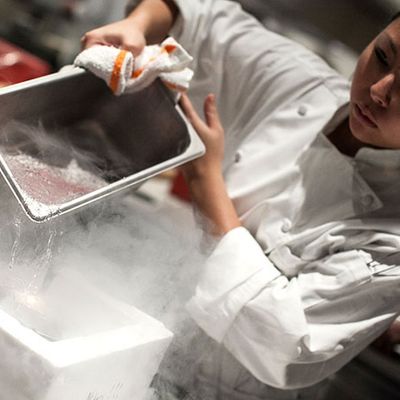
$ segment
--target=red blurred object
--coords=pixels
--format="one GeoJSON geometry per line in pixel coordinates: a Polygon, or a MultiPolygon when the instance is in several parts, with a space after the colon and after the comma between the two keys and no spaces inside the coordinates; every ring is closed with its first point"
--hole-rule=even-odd
{"type": "Polygon", "coordinates": [[[182,173],[180,171],[173,180],[172,185],[170,192],[172,194],[176,196],[182,200],[187,202],[191,202],[191,200],[190,193],[182,173]]]}
{"type": "Polygon", "coordinates": [[[20,48],[0,38],[0,86],[5,86],[21,82],[49,74],[51,71],[51,67],[48,63],[20,48]]]}

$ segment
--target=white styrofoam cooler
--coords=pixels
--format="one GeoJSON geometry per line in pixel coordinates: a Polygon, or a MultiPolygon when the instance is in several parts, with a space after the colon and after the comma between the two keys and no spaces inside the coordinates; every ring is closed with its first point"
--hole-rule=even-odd
{"type": "Polygon", "coordinates": [[[64,272],[52,280],[39,299],[29,296],[15,309],[12,315],[0,309],[0,400],[140,400],[145,398],[152,379],[172,338],[172,333],[166,329],[162,323],[133,307],[118,301],[91,286],[78,273],[64,272]]]}

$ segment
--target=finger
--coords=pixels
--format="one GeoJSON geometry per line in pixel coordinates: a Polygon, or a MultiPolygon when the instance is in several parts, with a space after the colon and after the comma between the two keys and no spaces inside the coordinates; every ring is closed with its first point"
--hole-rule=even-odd
{"type": "Polygon", "coordinates": [[[142,50],[142,49],[139,48],[135,46],[125,45],[121,47],[123,48],[122,49],[130,52],[135,57],[139,56],[142,50]]]}
{"type": "Polygon", "coordinates": [[[139,47],[135,45],[132,45],[126,44],[121,47],[124,50],[128,51],[132,53],[134,57],[136,57],[140,55],[143,49],[143,47],[139,47]]]}
{"type": "Polygon", "coordinates": [[[81,37],[80,42],[81,46],[81,50],[86,49],[84,48],[88,48],[87,47],[88,38],[86,34],[85,34],[81,37]]]}
{"type": "Polygon", "coordinates": [[[204,112],[206,120],[207,125],[211,128],[215,128],[219,129],[223,127],[222,126],[216,104],[216,99],[214,94],[209,94],[206,98],[204,105],[204,112]]]}
{"type": "Polygon", "coordinates": [[[186,94],[182,94],[181,98],[180,103],[185,114],[193,126],[196,130],[201,130],[207,129],[207,126],[200,117],[197,113],[187,95],[186,94]]]}
{"type": "Polygon", "coordinates": [[[96,45],[106,45],[107,43],[103,40],[101,40],[93,36],[85,34],[81,39],[81,46],[82,50],[93,46],[96,45]]]}
{"type": "Polygon", "coordinates": [[[143,50],[145,46],[145,43],[138,43],[127,40],[124,40],[122,45],[121,48],[130,52],[136,57],[140,55],[143,50]]]}

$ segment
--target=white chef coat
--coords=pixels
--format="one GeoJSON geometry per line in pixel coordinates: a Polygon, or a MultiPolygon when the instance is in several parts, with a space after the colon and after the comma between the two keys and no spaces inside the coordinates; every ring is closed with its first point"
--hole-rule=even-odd
{"type": "Polygon", "coordinates": [[[193,55],[195,76],[190,93],[197,109],[201,111],[204,98],[208,92],[215,92],[226,136],[224,173],[228,190],[244,226],[233,230],[224,236],[207,262],[195,295],[188,306],[191,315],[207,334],[225,346],[258,380],[277,388],[289,389],[309,386],[322,380],[339,369],[382,333],[400,312],[400,202],[396,201],[399,191],[400,156],[398,151],[362,149],[353,160],[343,156],[325,137],[346,115],[350,84],[308,50],[267,30],[243,11],[237,3],[224,0],[175,0],[180,10],[180,16],[171,34],[193,55]]]}

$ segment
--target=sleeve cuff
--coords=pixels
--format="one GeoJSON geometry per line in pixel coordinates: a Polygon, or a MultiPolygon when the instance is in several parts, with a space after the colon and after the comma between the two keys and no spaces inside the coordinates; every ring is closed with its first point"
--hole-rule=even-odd
{"type": "Polygon", "coordinates": [[[194,25],[198,22],[193,20],[194,11],[193,9],[198,7],[198,4],[185,0],[174,0],[175,5],[179,8],[179,13],[173,26],[170,31],[170,35],[180,42],[184,47],[188,47],[191,43],[190,34],[190,30],[188,27],[188,25],[194,25]],[[188,21],[192,23],[188,24],[188,21]]]}
{"type": "Polygon", "coordinates": [[[229,232],[223,237],[206,263],[204,271],[196,290],[195,296],[188,303],[187,308],[192,317],[206,333],[218,342],[222,342],[224,336],[243,306],[253,298],[269,283],[281,275],[280,273],[269,260],[255,240],[245,228],[241,227],[229,232]]]}

